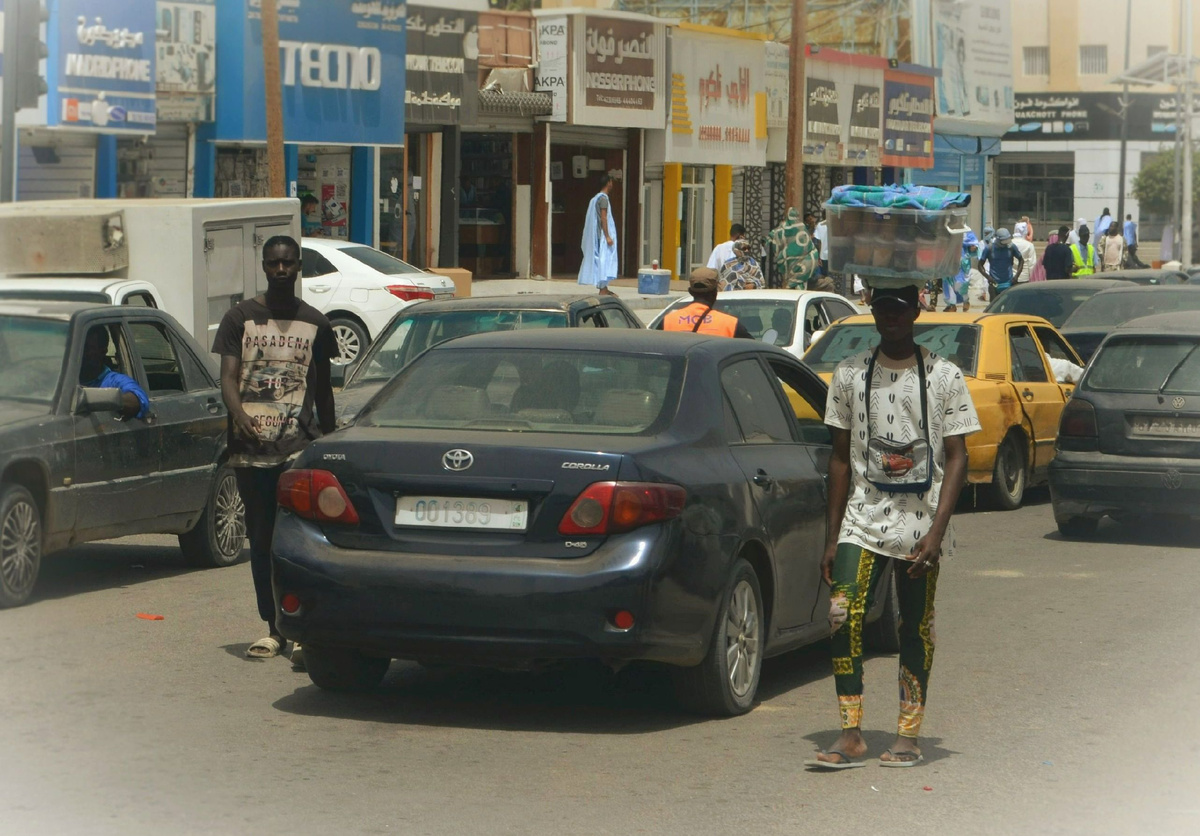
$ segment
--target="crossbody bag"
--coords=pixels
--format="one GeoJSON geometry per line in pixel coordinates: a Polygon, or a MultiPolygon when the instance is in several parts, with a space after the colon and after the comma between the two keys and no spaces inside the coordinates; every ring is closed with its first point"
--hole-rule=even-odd
{"type": "Polygon", "coordinates": [[[931,488],[933,474],[929,428],[925,366],[922,348],[918,346],[916,355],[920,390],[921,420],[924,432],[923,437],[902,443],[876,437],[872,434],[871,409],[871,392],[876,362],[879,352],[877,347],[867,365],[865,394],[868,438],[867,479],[879,490],[891,493],[925,493],[931,488]]]}

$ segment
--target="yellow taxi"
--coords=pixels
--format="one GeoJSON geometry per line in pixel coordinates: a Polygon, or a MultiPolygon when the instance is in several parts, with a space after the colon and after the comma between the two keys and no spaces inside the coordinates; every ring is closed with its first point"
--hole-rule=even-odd
{"type": "MultiPolygon", "coordinates": [[[[1047,481],[1048,466],[1054,454],[1060,415],[1082,371],[1083,362],[1054,326],[1040,317],[1008,314],[922,312],[915,325],[915,341],[922,346],[957,365],[962,371],[982,425],[982,431],[967,437],[969,483],[988,485],[997,506],[1010,510],[1020,507],[1026,487],[1047,481]]],[[[836,366],[845,358],[875,347],[879,339],[870,314],[846,317],[831,325],[803,356],[804,361],[828,382],[836,366]]]]}

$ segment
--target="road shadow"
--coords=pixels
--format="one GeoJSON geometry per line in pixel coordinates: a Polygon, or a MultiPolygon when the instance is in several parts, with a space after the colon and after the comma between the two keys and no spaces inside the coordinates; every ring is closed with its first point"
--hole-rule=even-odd
{"type": "MultiPolygon", "coordinates": [[[[1008,513],[998,507],[990,494],[990,486],[985,484],[969,485],[963,489],[953,515],[958,516],[978,513],[999,512],[1008,513]]],[[[1022,507],[1033,507],[1049,505],[1051,501],[1048,484],[1027,488],[1022,501],[1022,507]]]]}
{"type": "MultiPolygon", "coordinates": [[[[98,591],[126,587],[149,581],[172,577],[192,572],[208,570],[187,564],[177,546],[137,544],[108,541],[80,545],[43,557],[36,585],[27,605],[98,591]]],[[[248,558],[248,551],[244,550],[238,564],[248,558]]]]}
{"type": "MultiPolygon", "coordinates": [[[[868,746],[868,753],[861,759],[873,764],[892,744],[897,739],[894,732],[878,730],[863,730],[862,735],[868,746]]],[[[943,739],[936,737],[920,737],[919,746],[924,762],[916,769],[962,753],[942,747],[943,739]]],[[[818,751],[826,751],[834,745],[840,735],[840,730],[833,730],[816,732],[805,735],[804,739],[811,741],[818,751]]],[[[808,770],[820,774],[836,774],[838,770],[808,770]]]]}
{"type": "Polygon", "coordinates": [[[1081,543],[1089,542],[1104,545],[1156,546],[1193,549],[1200,545],[1200,521],[1183,518],[1162,516],[1145,516],[1118,521],[1107,518],[1102,519],[1096,533],[1090,537],[1068,538],[1055,529],[1043,536],[1046,541],[1081,543]]]}
{"type": "Polygon", "coordinates": [[[761,702],[780,696],[793,690],[816,682],[832,676],[832,665],[829,639],[765,660],[756,701],[761,702]]]}

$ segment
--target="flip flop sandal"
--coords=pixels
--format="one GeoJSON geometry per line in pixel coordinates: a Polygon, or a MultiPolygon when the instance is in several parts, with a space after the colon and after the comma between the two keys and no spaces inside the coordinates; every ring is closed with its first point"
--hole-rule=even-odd
{"type": "Polygon", "coordinates": [[[245,652],[246,657],[266,659],[278,656],[282,648],[280,640],[273,636],[269,636],[255,642],[249,646],[245,652]]]}
{"type": "Polygon", "coordinates": [[[886,760],[880,759],[879,766],[890,768],[910,768],[915,766],[923,761],[923,756],[919,753],[907,752],[897,753],[889,749],[884,753],[896,758],[901,758],[901,760],[886,760]]]}
{"type": "Polygon", "coordinates": [[[835,755],[841,758],[841,761],[836,762],[813,759],[804,762],[804,766],[818,770],[841,770],[857,768],[866,766],[865,762],[851,760],[848,755],[838,750],[829,750],[820,754],[835,755]]]}

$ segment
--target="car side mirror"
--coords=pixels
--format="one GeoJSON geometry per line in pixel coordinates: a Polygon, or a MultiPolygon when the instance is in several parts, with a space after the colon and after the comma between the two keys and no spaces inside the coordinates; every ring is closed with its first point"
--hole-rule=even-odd
{"type": "Polygon", "coordinates": [[[814,332],[809,336],[808,341],[808,345],[805,347],[810,347],[818,341],[824,335],[825,331],[823,330],[819,330],[814,332]]]}
{"type": "Polygon", "coordinates": [[[107,412],[118,413],[123,412],[123,392],[117,388],[102,388],[80,387],[75,411],[77,415],[84,415],[107,412]]]}

